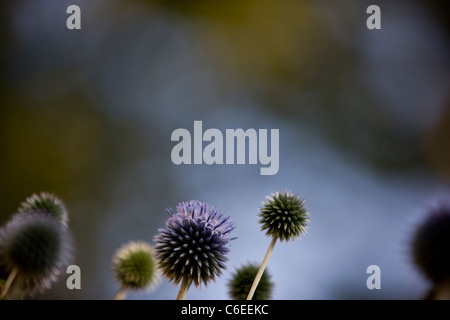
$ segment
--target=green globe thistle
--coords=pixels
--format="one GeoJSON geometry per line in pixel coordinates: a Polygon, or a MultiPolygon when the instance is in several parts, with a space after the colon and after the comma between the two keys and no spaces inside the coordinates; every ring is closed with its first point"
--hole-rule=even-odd
{"type": "MultiPolygon", "coordinates": [[[[229,294],[233,300],[245,300],[247,296],[259,269],[259,266],[256,264],[250,263],[240,267],[240,268],[236,270],[228,284],[229,294]]],[[[262,275],[257,287],[252,298],[254,300],[267,300],[271,299],[272,294],[274,285],[272,281],[271,282],[271,277],[266,269],[262,275]]]]}
{"type": "Polygon", "coordinates": [[[288,241],[297,238],[302,234],[306,232],[307,225],[309,220],[309,214],[304,206],[304,201],[290,191],[286,191],[282,193],[278,192],[266,197],[267,202],[263,202],[263,206],[260,210],[259,217],[262,218],[258,221],[262,226],[262,230],[266,230],[266,235],[273,237],[271,242],[247,296],[247,300],[251,300],[256,290],[278,239],[282,241],[288,241]]]}
{"type": "Polygon", "coordinates": [[[274,237],[283,241],[288,241],[297,238],[302,234],[306,232],[307,225],[309,220],[309,215],[306,208],[304,206],[304,201],[290,191],[286,191],[282,193],[278,192],[267,197],[267,202],[263,202],[263,206],[260,210],[259,218],[260,217],[259,223],[262,225],[262,230],[266,230],[266,235],[274,237]]]}
{"type": "Polygon", "coordinates": [[[46,213],[50,215],[60,222],[63,227],[67,229],[68,221],[68,213],[63,201],[54,195],[50,193],[44,192],[39,193],[41,194],[34,194],[29,197],[23,202],[21,204],[17,212],[23,213],[36,212],[46,213]]]}
{"type": "Polygon", "coordinates": [[[3,270],[3,273],[14,274],[14,279],[11,288],[9,288],[9,294],[13,296],[17,295],[22,296],[27,295],[32,296],[45,290],[50,288],[53,282],[57,281],[59,275],[69,259],[71,255],[72,245],[71,239],[69,235],[54,218],[44,214],[30,214],[17,213],[12,218],[0,232],[0,264],[3,270]]]}
{"type": "Polygon", "coordinates": [[[140,241],[136,242],[132,241],[124,245],[119,249],[116,252],[113,258],[113,265],[112,265],[114,276],[117,281],[120,285],[122,290],[131,290],[135,291],[142,290],[150,290],[155,287],[159,279],[159,274],[153,248],[148,243],[140,241]]]}

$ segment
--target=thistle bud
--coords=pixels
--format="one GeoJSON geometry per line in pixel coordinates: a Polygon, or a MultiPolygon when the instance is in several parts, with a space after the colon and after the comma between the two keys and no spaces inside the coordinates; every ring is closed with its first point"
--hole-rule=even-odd
{"type": "MultiPolygon", "coordinates": [[[[244,300],[246,299],[254,280],[259,269],[259,265],[250,263],[240,267],[240,268],[236,270],[228,284],[229,292],[230,297],[235,300],[244,300]]],[[[272,294],[274,285],[272,281],[271,282],[271,277],[266,269],[262,275],[257,287],[255,291],[252,300],[267,300],[271,299],[272,294]]]]}
{"type": "Polygon", "coordinates": [[[122,246],[115,254],[113,258],[113,269],[114,277],[123,289],[136,291],[139,290],[151,290],[157,284],[159,277],[159,271],[158,271],[153,248],[145,242],[140,241],[136,242],[132,241],[122,246]]]}
{"type": "Polygon", "coordinates": [[[296,195],[288,191],[282,193],[278,192],[267,197],[267,201],[263,202],[263,206],[260,210],[259,218],[260,217],[259,223],[262,225],[262,230],[266,230],[266,235],[274,237],[283,241],[288,241],[297,238],[302,234],[306,232],[307,225],[309,220],[309,215],[306,208],[304,206],[304,200],[301,199],[296,195]]]}
{"type": "Polygon", "coordinates": [[[13,216],[11,220],[0,232],[0,265],[2,265],[3,273],[17,272],[12,286],[9,291],[11,295],[34,295],[37,293],[41,293],[46,289],[50,288],[52,283],[56,281],[61,271],[62,267],[66,265],[72,251],[70,235],[62,229],[61,225],[53,218],[43,214],[34,214],[30,215],[22,213],[18,213],[13,216]]]}
{"type": "Polygon", "coordinates": [[[19,213],[36,212],[47,213],[60,222],[63,227],[67,229],[68,221],[68,213],[63,201],[54,195],[50,193],[43,192],[39,194],[34,194],[29,197],[23,202],[21,204],[18,210],[19,213]]]}

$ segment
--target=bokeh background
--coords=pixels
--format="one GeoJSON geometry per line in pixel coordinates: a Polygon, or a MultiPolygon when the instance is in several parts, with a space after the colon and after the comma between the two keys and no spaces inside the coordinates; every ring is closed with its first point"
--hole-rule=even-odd
{"type": "MultiPolygon", "coordinates": [[[[206,200],[230,215],[236,226],[227,270],[216,282],[200,290],[190,288],[188,299],[229,299],[227,284],[234,269],[250,261],[261,262],[270,241],[259,229],[257,213],[265,196],[278,190],[291,190],[304,198],[311,215],[309,231],[299,242],[278,243],[267,268],[275,284],[274,299],[420,299],[429,285],[410,262],[409,243],[414,230],[428,208],[447,196],[450,184],[450,91],[449,3],[445,1],[356,1],[244,0],[238,1],[126,0],[17,0],[0,3],[0,224],[4,224],[27,196],[40,191],[52,191],[64,200],[70,212],[70,224],[77,249],[72,262],[81,266],[82,290],[67,290],[64,278],[38,299],[111,299],[118,288],[111,275],[111,259],[116,249],[129,240],[151,241],[168,217],[165,208],[190,199],[206,200]],[[174,165],[170,159],[172,131],[182,127],[192,131],[194,120],[202,120],[204,128],[280,129],[280,169],[276,176],[259,176],[259,165],[174,165]],[[366,9],[371,3],[381,6],[381,30],[366,29],[366,9]],[[81,7],[81,30],[66,29],[66,8],[73,3],[81,7]],[[373,263],[381,267],[381,290],[366,289],[366,268],[373,263]]],[[[174,299],[179,289],[163,280],[155,292],[129,295],[130,299],[174,299]]]]}

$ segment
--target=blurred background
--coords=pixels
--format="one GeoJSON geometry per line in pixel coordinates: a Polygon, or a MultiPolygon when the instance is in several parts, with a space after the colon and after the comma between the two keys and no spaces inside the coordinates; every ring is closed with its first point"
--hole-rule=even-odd
{"type": "MultiPolygon", "coordinates": [[[[23,200],[34,192],[51,191],[63,199],[68,207],[76,250],[72,263],[79,265],[82,272],[82,290],[67,290],[64,275],[55,286],[37,299],[112,299],[118,288],[111,274],[111,259],[116,249],[131,239],[151,242],[168,217],[164,209],[192,199],[206,200],[229,214],[236,226],[226,271],[216,282],[199,290],[191,287],[187,299],[229,299],[227,284],[235,269],[248,262],[261,262],[270,242],[258,226],[258,209],[269,193],[289,189],[305,198],[311,217],[308,233],[299,241],[277,244],[267,268],[275,284],[274,299],[421,299],[429,285],[411,263],[409,243],[413,232],[429,206],[448,196],[450,184],[450,90],[449,3],[445,1],[356,1],[244,0],[238,1],[126,0],[15,0],[0,3],[0,226],[7,222],[23,200]],[[260,165],[174,165],[171,161],[171,132],[179,127],[193,131],[193,120],[203,120],[203,128],[280,129],[280,170],[275,176],[259,176],[260,165]],[[381,30],[366,29],[366,8],[372,3],[381,7],[381,30]],[[66,29],[67,8],[72,3],[81,7],[81,30],[66,29]],[[368,290],[366,268],[373,263],[381,267],[381,290],[368,290]]],[[[178,289],[164,279],[154,292],[130,294],[130,299],[175,299],[178,289]]]]}

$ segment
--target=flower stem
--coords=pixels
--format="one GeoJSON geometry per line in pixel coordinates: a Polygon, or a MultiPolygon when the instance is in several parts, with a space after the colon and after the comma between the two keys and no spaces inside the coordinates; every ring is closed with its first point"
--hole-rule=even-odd
{"type": "Polygon", "coordinates": [[[7,279],[3,290],[0,296],[0,299],[3,299],[7,294],[9,290],[9,289],[17,275],[18,271],[19,271],[18,268],[13,268],[9,275],[7,279]]]}
{"type": "Polygon", "coordinates": [[[184,277],[181,284],[176,300],[185,300],[187,292],[189,288],[191,283],[187,278],[188,277],[184,277]]]}
{"type": "Polygon", "coordinates": [[[267,265],[278,237],[274,236],[270,244],[266,254],[262,263],[256,275],[251,288],[249,292],[246,300],[252,300],[254,294],[259,283],[263,273],[267,265]]]}
{"type": "Polygon", "coordinates": [[[125,300],[126,296],[126,289],[123,287],[121,287],[117,293],[114,298],[114,300],[125,300]]]}
{"type": "Polygon", "coordinates": [[[434,300],[449,300],[450,298],[450,281],[444,281],[444,282],[439,285],[438,285],[434,298],[434,300]]]}

